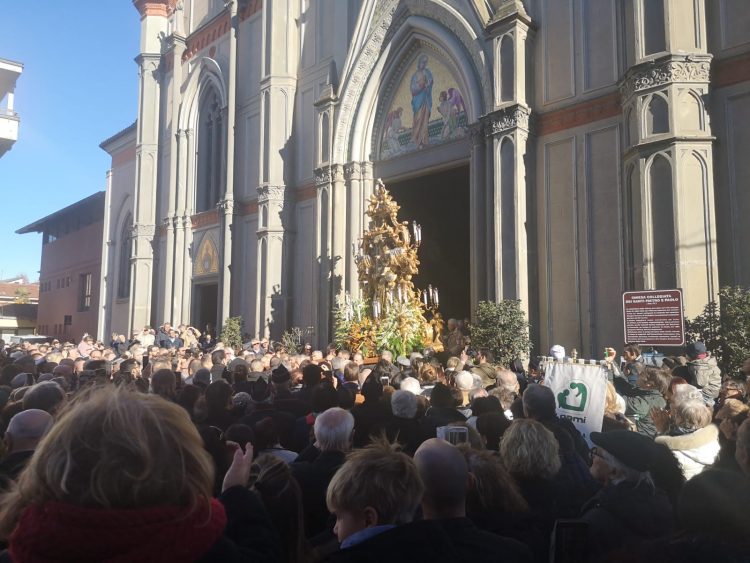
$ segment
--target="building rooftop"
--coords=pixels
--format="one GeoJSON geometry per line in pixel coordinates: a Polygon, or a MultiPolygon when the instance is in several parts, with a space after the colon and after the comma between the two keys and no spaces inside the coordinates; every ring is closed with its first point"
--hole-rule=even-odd
{"type": "Polygon", "coordinates": [[[103,218],[103,210],[105,195],[105,191],[99,191],[81,200],[21,228],[16,231],[17,234],[24,234],[34,232],[44,232],[50,229],[53,224],[74,216],[83,215],[89,218],[103,218]]]}

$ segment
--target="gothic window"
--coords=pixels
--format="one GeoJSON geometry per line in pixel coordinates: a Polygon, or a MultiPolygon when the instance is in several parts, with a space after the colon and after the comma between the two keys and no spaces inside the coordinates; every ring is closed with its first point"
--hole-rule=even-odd
{"type": "Polygon", "coordinates": [[[119,260],[118,271],[117,298],[128,298],[130,293],[130,286],[131,274],[130,261],[132,253],[132,217],[130,215],[123,224],[119,242],[119,260]]]}
{"type": "Polygon", "coordinates": [[[675,238],[674,207],[672,187],[672,172],[670,162],[660,154],[653,158],[649,173],[649,177],[652,253],[651,259],[652,263],[654,289],[665,289],[675,287],[676,282],[675,269],[675,238]]]}
{"type": "Polygon", "coordinates": [[[653,135],[669,132],[668,106],[666,100],[658,94],[654,94],[649,102],[646,115],[647,123],[647,135],[653,135]]]}
{"type": "Polygon", "coordinates": [[[329,160],[329,141],[330,131],[329,120],[329,116],[327,112],[322,114],[321,123],[321,141],[320,163],[327,163],[329,160]]]}
{"type": "Polygon", "coordinates": [[[220,199],[223,164],[224,122],[223,113],[219,98],[214,88],[208,88],[203,94],[199,108],[198,127],[197,179],[196,194],[196,211],[201,212],[213,209],[220,199]]]}

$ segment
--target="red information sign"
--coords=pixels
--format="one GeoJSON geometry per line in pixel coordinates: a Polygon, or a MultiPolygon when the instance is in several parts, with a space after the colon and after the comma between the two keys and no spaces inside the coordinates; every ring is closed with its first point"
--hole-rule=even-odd
{"type": "Polygon", "coordinates": [[[624,338],[625,342],[656,346],[682,346],[685,342],[682,297],[682,291],[678,289],[672,290],[654,290],[623,292],[624,338]]]}

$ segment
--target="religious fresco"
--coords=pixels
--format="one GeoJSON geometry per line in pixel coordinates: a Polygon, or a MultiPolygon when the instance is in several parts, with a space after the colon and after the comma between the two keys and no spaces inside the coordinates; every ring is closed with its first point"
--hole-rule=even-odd
{"type": "Polygon", "coordinates": [[[211,236],[206,234],[201,243],[197,254],[197,258],[194,265],[194,275],[199,276],[218,273],[219,267],[219,258],[217,248],[211,236]]]}
{"type": "Polygon", "coordinates": [[[468,119],[463,96],[453,73],[433,53],[419,52],[398,85],[389,109],[386,115],[380,147],[380,159],[390,158],[463,137],[467,134],[468,119]]]}

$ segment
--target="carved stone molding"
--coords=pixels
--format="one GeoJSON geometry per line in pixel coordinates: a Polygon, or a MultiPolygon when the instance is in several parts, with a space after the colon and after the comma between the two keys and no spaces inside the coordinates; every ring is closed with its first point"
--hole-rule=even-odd
{"type": "Polygon", "coordinates": [[[258,194],[258,204],[265,203],[272,201],[282,201],[285,199],[287,190],[285,186],[263,185],[257,188],[258,194]]]}
{"type": "Polygon", "coordinates": [[[690,56],[679,59],[670,59],[654,64],[640,65],[631,69],[620,84],[620,88],[622,99],[626,100],[639,91],[661,86],[676,82],[703,82],[708,83],[710,78],[710,56],[698,59],[694,56],[690,56]]]}
{"type": "Polygon", "coordinates": [[[359,180],[361,176],[361,167],[360,163],[356,162],[352,162],[344,165],[344,177],[346,181],[359,180]]]}
{"type": "Polygon", "coordinates": [[[483,118],[485,123],[484,128],[486,136],[490,137],[495,136],[516,128],[528,131],[531,111],[528,107],[518,104],[495,111],[487,115],[483,118]]]}
{"type": "Polygon", "coordinates": [[[156,226],[152,224],[134,224],[132,227],[131,236],[134,238],[141,238],[145,237],[149,238],[153,238],[156,232],[156,226]]]}
{"type": "Polygon", "coordinates": [[[361,172],[363,180],[373,180],[373,163],[369,161],[364,161],[360,163],[361,165],[361,172]]]}

